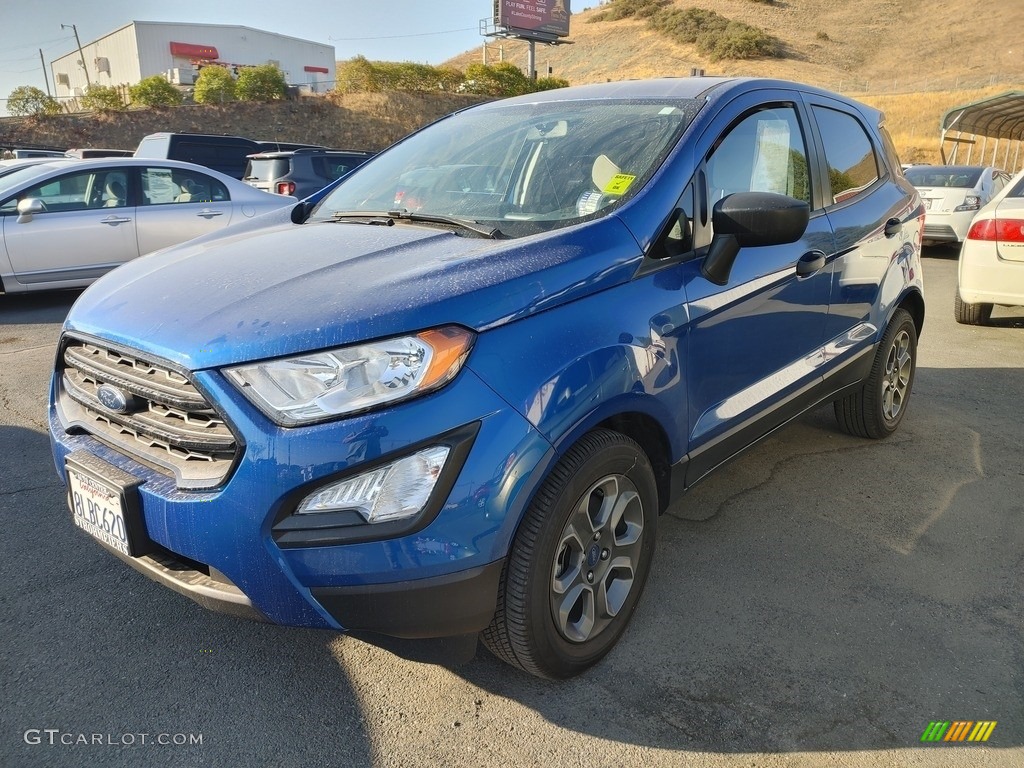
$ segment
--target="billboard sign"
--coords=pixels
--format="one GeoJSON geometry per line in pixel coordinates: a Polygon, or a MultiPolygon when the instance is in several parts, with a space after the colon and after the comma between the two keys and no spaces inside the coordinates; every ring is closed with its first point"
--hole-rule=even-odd
{"type": "Polygon", "coordinates": [[[568,0],[494,0],[495,22],[496,26],[526,33],[534,33],[540,36],[565,37],[569,35],[569,20],[571,13],[568,0]]]}

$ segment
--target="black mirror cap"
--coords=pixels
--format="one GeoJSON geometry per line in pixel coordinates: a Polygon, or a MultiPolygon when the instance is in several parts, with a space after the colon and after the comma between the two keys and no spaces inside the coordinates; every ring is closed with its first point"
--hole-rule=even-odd
{"type": "Polygon", "coordinates": [[[727,196],[714,205],[712,219],[715,235],[733,235],[740,247],[752,247],[787,244],[797,241],[805,232],[809,219],[810,209],[808,203],[781,194],[764,192],[738,192],[727,196]]]}
{"type": "Polygon", "coordinates": [[[305,222],[316,204],[307,199],[304,199],[295,204],[291,211],[290,217],[293,224],[301,224],[305,222]]]}

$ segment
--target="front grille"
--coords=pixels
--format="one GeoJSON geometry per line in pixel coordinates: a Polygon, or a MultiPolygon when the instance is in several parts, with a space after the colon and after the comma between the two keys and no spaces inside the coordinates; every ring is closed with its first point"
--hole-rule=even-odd
{"type": "Polygon", "coordinates": [[[196,489],[213,487],[223,482],[234,463],[238,450],[238,443],[229,426],[185,375],[169,366],[141,358],[129,353],[70,338],[62,352],[60,405],[70,428],[82,429],[114,448],[174,477],[179,487],[196,489]],[[108,384],[127,396],[129,405],[121,412],[109,409],[101,402],[99,389],[108,384]]]}

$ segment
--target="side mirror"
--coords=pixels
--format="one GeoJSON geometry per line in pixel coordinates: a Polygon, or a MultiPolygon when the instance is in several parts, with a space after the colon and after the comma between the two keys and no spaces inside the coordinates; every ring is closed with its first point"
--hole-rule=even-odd
{"type": "Polygon", "coordinates": [[[17,206],[18,218],[18,223],[27,223],[32,221],[33,215],[47,211],[42,200],[35,198],[26,198],[19,201],[17,206]]]}
{"type": "Polygon", "coordinates": [[[712,223],[715,233],[701,269],[703,275],[716,285],[725,285],[728,281],[731,270],[740,248],[778,245],[796,242],[805,232],[809,219],[809,204],[781,194],[761,192],[741,192],[729,195],[716,203],[712,212],[712,223]]]}
{"type": "Polygon", "coordinates": [[[304,199],[293,206],[290,216],[292,223],[297,224],[301,224],[305,222],[316,203],[308,199],[304,199]]]}

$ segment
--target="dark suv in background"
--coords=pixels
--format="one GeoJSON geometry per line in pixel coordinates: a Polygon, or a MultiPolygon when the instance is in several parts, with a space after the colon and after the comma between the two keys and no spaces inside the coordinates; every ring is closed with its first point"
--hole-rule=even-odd
{"type": "Polygon", "coordinates": [[[376,154],[368,151],[303,148],[290,151],[268,151],[250,156],[243,181],[259,189],[279,194],[305,198],[346,174],[376,154]]]}
{"type": "Polygon", "coordinates": [[[161,132],[144,136],[134,153],[136,157],[170,159],[190,162],[208,167],[238,179],[246,175],[247,157],[252,154],[274,150],[293,150],[300,147],[317,145],[271,141],[257,141],[245,137],[225,135],[161,132]]]}

